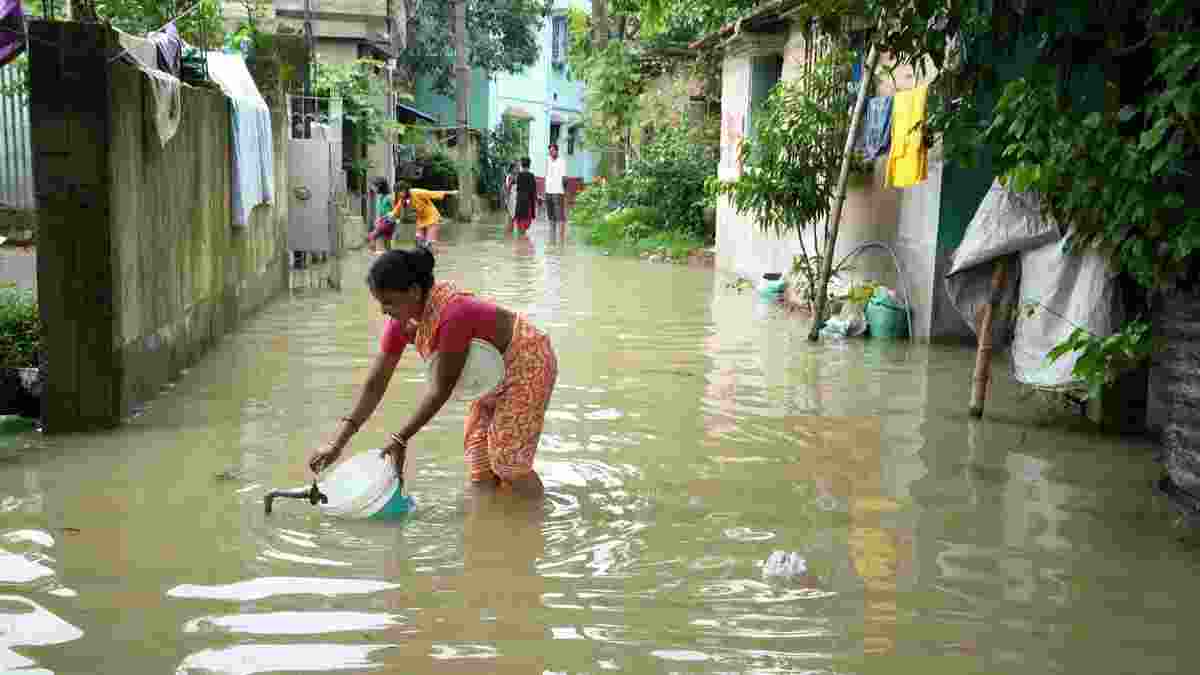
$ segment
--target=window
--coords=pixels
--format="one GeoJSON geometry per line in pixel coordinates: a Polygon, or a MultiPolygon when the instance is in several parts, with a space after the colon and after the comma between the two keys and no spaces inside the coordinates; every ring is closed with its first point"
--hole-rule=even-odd
{"type": "Polygon", "coordinates": [[[578,127],[573,126],[568,129],[567,148],[567,154],[572,156],[575,152],[575,148],[578,134],[578,127]]]}
{"type": "Polygon", "coordinates": [[[752,138],[754,134],[754,122],[757,114],[766,101],[771,91],[780,80],[782,76],[783,64],[783,56],[779,53],[754,57],[751,62],[751,90],[750,105],[746,120],[746,136],[752,138]]]}
{"type": "Polygon", "coordinates": [[[557,15],[552,17],[552,63],[555,65],[560,65],[565,63],[568,49],[568,29],[567,16],[563,15],[557,15]]]}
{"type": "Polygon", "coordinates": [[[561,134],[561,123],[557,122],[552,122],[550,128],[550,144],[558,144],[561,134]]]}

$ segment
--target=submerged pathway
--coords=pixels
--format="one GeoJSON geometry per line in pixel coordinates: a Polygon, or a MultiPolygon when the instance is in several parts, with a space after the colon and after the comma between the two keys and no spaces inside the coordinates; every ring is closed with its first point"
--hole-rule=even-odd
{"type": "MultiPolygon", "coordinates": [[[[68,673],[467,672],[510,673],[572,672],[1073,673],[1181,672],[1200,649],[1184,635],[1200,602],[1195,553],[1176,542],[1150,485],[1158,471],[1148,447],[1049,422],[1000,375],[984,422],[966,418],[972,350],[870,340],[809,344],[805,327],[706,270],[605,256],[536,228],[531,239],[506,239],[498,226],[446,227],[437,272],[526,313],[553,337],[562,369],[537,465],[549,489],[544,511],[464,507],[461,433],[464,405],[454,404],[412,443],[408,487],[419,509],[401,525],[324,520],[302,502],[281,503],[267,519],[260,504],[266,489],[304,482],[303,461],[349,407],[376,347],[383,320],[361,282],[371,257],[355,251],[342,262],[342,289],[301,289],[264,310],[120,431],[62,437],[0,436],[0,670],[68,673]],[[775,551],[799,552],[808,573],[788,579],[765,578],[761,564],[775,551]]],[[[385,403],[347,451],[360,452],[382,443],[418,399],[425,379],[419,362],[406,357],[385,403]]]]}

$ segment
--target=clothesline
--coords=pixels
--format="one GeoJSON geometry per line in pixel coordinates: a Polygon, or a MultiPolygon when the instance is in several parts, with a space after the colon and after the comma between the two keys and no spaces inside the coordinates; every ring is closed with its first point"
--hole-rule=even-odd
{"type": "MultiPolygon", "coordinates": [[[[13,34],[22,36],[28,42],[36,42],[42,45],[58,49],[62,44],[58,42],[53,42],[34,37],[29,34],[28,29],[27,22],[22,22],[23,30],[17,30],[0,26],[0,33],[13,34]]],[[[173,22],[183,18],[190,14],[201,6],[203,0],[197,0],[191,6],[173,17],[154,31],[150,31],[150,33],[156,33],[161,31],[173,22]]],[[[108,60],[110,64],[120,58],[127,50],[123,48],[115,56],[108,60]]]]}

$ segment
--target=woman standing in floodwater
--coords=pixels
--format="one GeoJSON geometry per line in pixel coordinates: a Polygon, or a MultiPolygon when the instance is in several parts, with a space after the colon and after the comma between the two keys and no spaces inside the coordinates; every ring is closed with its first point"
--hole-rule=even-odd
{"type": "Polygon", "coordinates": [[[414,250],[397,250],[382,254],[369,270],[367,281],[371,293],[388,317],[380,348],[352,412],[343,419],[333,439],[310,457],[309,467],[317,473],[337,460],[349,440],[379,405],[406,346],[414,343],[422,359],[437,355],[431,385],[408,422],[392,438],[383,451],[397,461],[397,471],[403,471],[403,461],[409,440],[437,414],[450,397],[462,373],[472,338],[483,339],[503,354],[505,373],[497,389],[472,403],[466,420],[464,444],[469,480],[473,487],[502,487],[527,496],[542,496],[544,486],[532,466],[557,374],[557,359],[548,337],[519,314],[480,299],[448,282],[434,282],[434,254],[420,245],[414,250]]]}

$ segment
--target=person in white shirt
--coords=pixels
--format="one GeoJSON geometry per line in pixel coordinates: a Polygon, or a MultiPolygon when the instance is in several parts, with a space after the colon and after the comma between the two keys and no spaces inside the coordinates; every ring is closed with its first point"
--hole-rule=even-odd
{"type": "Polygon", "coordinates": [[[566,217],[564,207],[564,181],[566,174],[566,160],[558,156],[558,145],[552,143],[549,147],[549,158],[545,181],[545,190],[547,216],[552,226],[557,226],[566,222],[566,217]]]}

